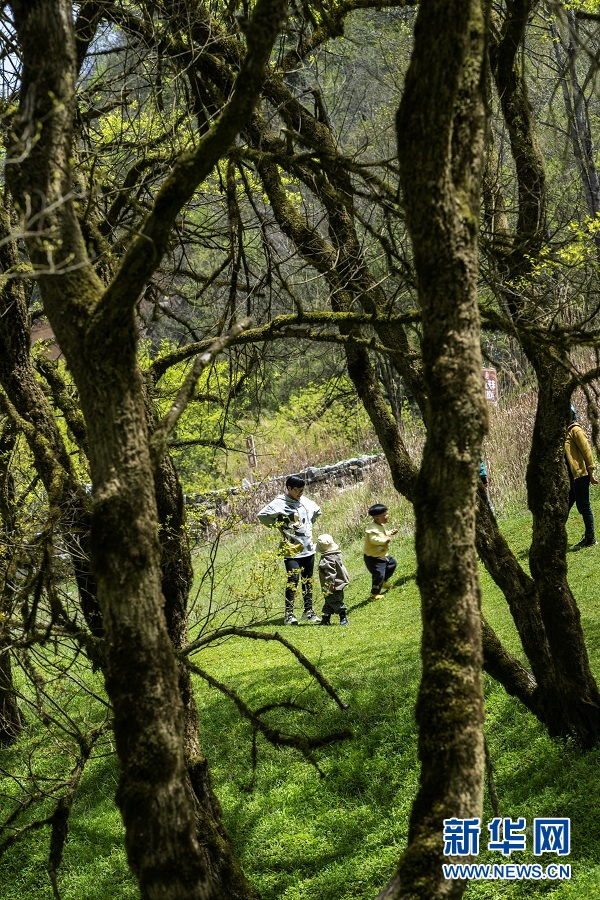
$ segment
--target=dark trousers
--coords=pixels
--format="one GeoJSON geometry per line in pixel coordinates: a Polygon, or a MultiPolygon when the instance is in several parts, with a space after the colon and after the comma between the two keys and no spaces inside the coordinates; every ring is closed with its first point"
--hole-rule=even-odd
{"type": "Polygon", "coordinates": [[[574,504],[583,519],[585,530],[584,540],[595,540],[594,519],[589,497],[590,479],[589,475],[574,479],[569,471],[570,482],[569,501],[569,512],[574,504]]]}
{"type": "Polygon", "coordinates": [[[284,561],[287,573],[287,581],[285,595],[285,609],[286,615],[290,615],[294,613],[294,604],[299,582],[301,581],[302,592],[304,605],[304,613],[312,609],[312,592],[315,555],[313,554],[309,556],[297,558],[285,558],[284,561]]]}
{"type": "Polygon", "coordinates": [[[347,612],[347,608],[344,603],[344,591],[343,590],[337,590],[325,595],[324,603],[322,611],[323,615],[329,616],[333,614],[340,614],[340,616],[345,616],[347,612]]]}
{"type": "Polygon", "coordinates": [[[364,560],[367,570],[371,573],[372,579],[372,594],[378,594],[382,587],[383,582],[389,580],[392,576],[397,566],[397,562],[392,556],[387,556],[383,558],[364,555],[364,560]]]}

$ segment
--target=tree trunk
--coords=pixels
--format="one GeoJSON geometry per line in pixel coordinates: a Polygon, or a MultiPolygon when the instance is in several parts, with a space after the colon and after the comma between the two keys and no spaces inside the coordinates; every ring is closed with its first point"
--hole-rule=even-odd
{"type": "MultiPolygon", "coordinates": [[[[199,737],[200,723],[189,668],[178,658],[178,686],[183,708],[184,749],[190,784],[196,800],[195,807],[198,834],[202,836],[201,846],[205,856],[205,864],[218,888],[218,895],[236,900],[258,900],[259,894],[246,878],[234,854],[229,836],[222,821],[221,806],[214,792],[207,760],[202,752],[199,737]]],[[[156,498],[160,529],[162,587],[166,623],[170,639],[177,654],[183,653],[188,645],[187,603],[193,580],[192,558],[185,523],[185,512],[181,487],[171,457],[165,453],[155,473],[156,498]]],[[[149,424],[152,429],[157,425],[151,399],[147,396],[146,405],[149,424]]]]}
{"type": "Polygon", "coordinates": [[[13,680],[11,658],[11,637],[8,625],[13,611],[14,579],[16,573],[18,553],[15,543],[16,516],[15,511],[16,497],[10,467],[12,452],[16,443],[17,431],[12,423],[8,422],[0,433],[0,746],[13,743],[18,737],[22,729],[23,724],[13,680]]]}
{"type": "MultiPolygon", "coordinates": [[[[512,289],[506,291],[504,297],[522,346],[538,377],[538,404],[527,474],[528,504],[533,516],[533,532],[530,553],[530,569],[535,585],[545,641],[550,653],[552,665],[551,677],[543,679],[540,672],[540,688],[545,720],[551,734],[574,737],[583,747],[593,747],[600,737],[600,696],[590,668],[577,605],[567,581],[566,550],[567,484],[563,458],[569,399],[575,384],[569,375],[570,363],[567,352],[559,346],[539,342],[527,329],[534,303],[539,328],[546,322],[549,333],[553,330],[556,311],[546,293],[540,292],[533,278],[523,297],[512,289]]],[[[498,41],[493,43],[490,54],[494,76],[508,130],[519,187],[519,213],[511,247],[498,248],[497,260],[504,277],[514,283],[527,281],[545,236],[546,224],[546,193],[544,163],[537,142],[524,80],[517,57],[523,38],[531,1],[509,9],[498,41]]]]}
{"type": "Polygon", "coordinates": [[[185,753],[183,708],[179,692],[179,674],[165,619],[158,517],[143,390],[136,359],[135,301],[165,252],[175,219],[196,188],[231,144],[251,113],[263,83],[265,68],[284,13],[280,0],[258,0],[246,29],[247,52],[235,89],[218,120],[191,152],[179,158],[106,291],[89,262],[73,201],[71,168],[78,60],[71,6],[66,0],[14,0],[11,4],[23,62],[19,111],[14,118],[7,171],[47,313],[77,385],[87,427],[93,488],[91,557],[106,634],[106,687],[114,708],[114,731],[121,769],[117,798],[125,824],[128,860],[139,881],[142,897],[163,900],[211,900],[219,895],[197,833],[197,805],[188,774],[185,753]]]}
{"type": "Polygon", "coordinates": [[[478,497],[476,540],[477,550],[488,572],[505,596],[522,645],[531,666],[539,697],[536,706],[536,714],[544,724],[549,725],[545,717],[543,697],[552,696],[556,687],[554,663],[546,635],[538,597],[536,582],[524,571],[502,535],[482,489],[478,497]]]}
{"type": "MultiPolygon", "coordinates": [[[[78,383],[89,432],[94,490],[92,525],[92,563],[98,579],[98,594],[104,614],[107,642],[106,686],[115,710],[115,736],[121,764],[121,775],[117,798],[126,826],[126,841],[130,863],[138,878],[143,897],[216,897],[196,835],[195,806],[188,781],[184,745],[184,723],[177,668],[163,613],[158,522],[142,392],[136,365],[134,341],[127,348],[117,330],[117,340],[106,339],[113,329],[102,328],[102,340],[91,338],[99,353],[87,355],[87,376],[80,358],[71,365],[78,383]]],[[[67,354],[69,345],[60,341],[67,354]]]]}
{"type": "Polygon", "coordinates": [[[408,845],[395,879],[380,897],[440,898],[461,896],[466,884],[443,879],[443,819],[453,817],[468,818],[481,816],[484,773],[482,659],[480,602],[475,545],[475,495],[480,449],[487,418],[481,375],[477,289],[478,260],[477,245],[479,200],[485,118],[483,88],[485,21],[480,1],[426,0],[420,4],[415,33],[415,45],[397,118],[400,171],[408,225],[413,244],[422,312],[424,373],[428,397],[428,432],[414,498],[416,525],[417,577],[422,599],[423,638],[422,645],[423,671],[417,706],[421,768],[420,788],[412,810],[408,845]]]}
{"type": "Polygon", "coordinates": [[[577,604],[567,580],[567,539],[566,530],[568,482],[564,456],[564,442],[572,384],[566,375],[567,367],[564,361],[537,359],[537,350],[530,347],[527,355],[536,362],[539,387],[535,425],[527,473],[528,504],[533,516],[533,532],[529,558],[531,571],[536,584],[541,614],[555,670],[555,690],[543,697],[550,733],[558,735],[570,734],[585,748],[592,748],[600,738],[600,693],[591,671],[577,604]]]}
{"type": "Polygon", "coordinates": [[[502,685],[509,695],[517,697],[538,719],[543,722],[544,710],[541,704],[538,686],[530,672],[517,660],[508,653],[487,621],[482,616],[482,637],[485,671],[502,685]]]}

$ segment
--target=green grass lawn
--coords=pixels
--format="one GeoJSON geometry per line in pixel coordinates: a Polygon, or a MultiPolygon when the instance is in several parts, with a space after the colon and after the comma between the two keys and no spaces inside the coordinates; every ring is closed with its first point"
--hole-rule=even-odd
{"type": "MultiPolygon", "coordinates": [[[[214,589],[223,620],[247,621],[250,607],[259,609],[264,631],[281,631],[316,665],[350,706],[343,712],[281,645],[235,637],[195,655],[195,663],[235,689],[251,708],[289,700],[304,708],[299,711],[279,709],[268,714],[270,723],[290,733],[321,735],[350,726],[355,738],[315,751],[320,773],[295,750],[274,748],[259,735],[257,768],[252,782],[252,726],[240,718],[231,701],[199,679],[196,690],[202,721],[202,746],[208,757],[228,827],[246,871],[266,900],[344,900],[374,897],[393,872],[406,841],[408,818],[419,780],[413,707],[419,680],[420,615],[409,507],[400,502],[391,507],[393,523],[402,527],[392,551],[400,563],[390,591],[382,601],[367,602],[370,581],[362,563],[359,518],[366,505],[366,488],[361,487],[328,504],[319,531],[330,531],[341,545],[353,581],[345,592],[351,626],[283,628],[283,564],[273,556],[274,534],[253,528],[223,542],[214,589]]],[[[572,865],[571,882],[471,882],[466,897],[490,898],[542,896],[587,900],[600,895],[600,811],[598,807],[600,749],[586,753],[549,739],[535,719],[486,675],[486,732],[502,817],[526,817],[530,827],[535,816],[571,817],[572,853],[565,861],[572,865]]],[[[59,882],[63,900],[128,900],[138,895],[123,858],[121,825],[112,800],[117,779],[114,759],[107,754],[91,762],[79,790],[59,882]]],[[[53,896],[45,869],[48,835],[44,829],[5,853],[0,872],[0,897],[10,900],[44,900],[53,896]]],[[[600,678],[600,625],[596,614],[600,546],[569,556],[569,577],[581,609],[594,671],[600,678]]],[[[518,643],[504,599],[482,571],[484,613],[510,649],[518,654],[518,643]]],[[[514,514],[501,525],[515,551],[525,557],[530,533],[530,516],[514,514]]],[[[508,859],[484,850],[479,862],[538,862],[529,849],[508,859]]],[[[200,622],[208,607],[208,582],[202,582],[193,612],[200,622]]],[[[573,510],[568,530],[572,544],[581,536],[580,519],[573,510]]],[[[4,752],[3,769],[8,769],[25,752],[17,748],[4,752]]],[[[493,815],[486,792],[483,828],[493,815]]],[[[0,788],[5,794],[10,786],[4,778],[0,788]]],[[[549,854],[543,864],[557,861],[549,854]]]]}

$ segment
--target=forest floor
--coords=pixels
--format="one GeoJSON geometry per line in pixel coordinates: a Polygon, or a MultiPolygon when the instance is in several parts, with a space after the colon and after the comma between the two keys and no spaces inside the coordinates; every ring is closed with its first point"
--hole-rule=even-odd
{"type": "MultiPolygon", "coordinates": [[[[279,708],[265,714],[270,724],[289,734],[320,736],[349,727],[355,737],[315,750],[316,769],[295,749],[273,747],[258,735],[255,772],[252,763],[253,729],[228,698],[198,678],[197,695],[202,723],[201,743],[209,761],[227,825],[245,870],[267,900],[372,900],[391,875],[406,842],[409,816],[419,777],[414,709],[420,674],[420,614],[410,508],[400,500],[390,502],[390,524],[401,528],[392,550],[399,563],[390,591],[381,601],[368,601],[370,581],[363,564],[360,520],[368,503],[383,496],[367,485],[328,500],[317,532],[330,532],[341,545],[352,582],[345,592],[351,626],[283,628],[283,563],[275,558],[276,535],[262,528],[247,527],[222,541],[209,579],[199,577],[208,568],[202,552],[198,557],[198,592],[193,614],[199,623],[207,613],[210,589],[217,623],[259,620],[249,626],[257,633],[279,632],[315,664],[349,706],[342,711],[286,649],[277,643],[235,637],[207,647],[194,656],[194,663],[234,690],[253,709],[276,703],[292,703],[302,709],[279,708]]],[[[483,848],[476,861],[484,864],[570,864],[571,880],[472,881],[465,897],[494,899],[542,896],[562,900],[600,896],[600,748],[583,754],[577,747],[549,739],[539,722],[486,675],[486,732],[501,817],[526,818],[527,849],[506,857],[483,848]],[[532,856],[532,826],[535,817],[571,818],[571,854],[532,856]]],[[[124,859],[122,827],[113,800],[117,777],[114,757],[107,754],[90,761],[77,795],[64,860],[58,878],[61,900],[132,900],[139,895],[124,859]]],[[[42,828],[5,853],[0,872],[0,896],[6,900],[54,900],[46,869],[48,830],[42,828]]],[[[569,577],[581,610],[593,671],[600,680],[600,619],[597,614],[600,546],[568,555],[569,577]]],[[[486,616],[511,652],[522,656],[505,600],[482,569],[483,606],[486,616]]],[[[525,566],[531,526],[529,514],[513,512],[502,517],[501,528],[525,566]]],[[[487,847],[487,824],[494,816],[486,788],[481,846],[487,847]]],[[[568,527],[571,544],[581,537],[580,518],[573,509],[568,527]]],[[[4,751],[4,768],[27,748],[4,751]]],[[[322,601],[317,589],[314,606],[319,613],[322,601]]],[[[600,502],[594,501],[595,516],[600,522],[600,502]]],[[[0,793],[10,788],[4,779],[0,793]]]]}

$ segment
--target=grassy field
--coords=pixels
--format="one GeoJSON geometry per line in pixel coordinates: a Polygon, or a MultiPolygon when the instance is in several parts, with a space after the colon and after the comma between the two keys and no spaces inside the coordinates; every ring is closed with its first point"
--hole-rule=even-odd
{"type": "MultiPolygon", "coordinates": [[[[316,664],[350,707],[342,712],[282,645],[233,637],[194,656],[195,663],[236,690],[252,708],[283,701],[296,703],[302,710],[279,709],[268,714],[269,722],[290,733],[322,735],[350,726],[355,738],[319,749],[315,755],[321,774],[295,750],[274,748],[259,736],[256,773],[252,771],[252,727],[239,716],[231,701],[199,679],[196,691],[202,719],[202,746],[210,762],[217,794],[245,869],[266,900],[345,900],[374,897],[390,876],[406,842],[408,817],[419,779],[413,706],[419,682],[420,619],[410,507],[394,500],[391,521],[401,528],[392,551],[400,563],[391,590],[382,601],[367,602],[370,581],[362,563],[360,533],[362,512],[373,495],[362,485],[328,502],[319,527],[341,543],[352,580],[346,594],[351,626],[282,628],[283,565],[274,556],[275,535],[252,527],[222,542],[212,586],[222,620],[248,621],[258,609],[263,632],[279,630],[316,664]]],[[[572,878],[570,882],[471,882],[466,897],[482,898],[546,896],[558,899],[600,897],[600,811],[598,807],[600,749],[588,753],[549,739],[535,719],[486,675],[486,731],[501,815],[509,818],[547,816],[572,818],[571,856],[572,878]]],[[[108,740],[86,771],[76,801],[59,882],[62,900],[129,900],[138,896],[122,855],[122,829],[112,801],[117,778],[108,740]]],[[[53,894],[46,870],[48,831],[42,828],[5,853],[0,874],[0,896],[6,900],[51,900],[53,894]]],[[[597,615],[599,547],[569,555],[569,576],[580,606],[594,671],[600,678],[600,625],[597,615]]],[[[518,653],[518,643],[503,597],[482,571],[485,614],[510,649],[518,653]]],[[[515,551],[525,558],[530,534],[530,516],[513,514],[501,524],[515,551]]],[[[3,751],[3,769],[21,763],[36,737],[29,731],[22,747],[3,751]]],[[[194,614],[200,623],[208,610],[209,580],[199,578],[194,614]]],[[[481,852],[478,862],[539,862],[528,849],[506,861],[500,853],[481,852]]],[[[571,543],[581,536],[580,519],[573,510],[569,526],[571,543]]],[[[49,748],[45,771],[49,778],[60,747],[49,748]]],[[[483,825],[494,816],[486,793],[483,825]]],[[[4,795],[15,788],[4,778],[0,788],[4,795]]],[[[549,854],[540,860],[545,865],[558,860],[549,854]]],[[[198,575],[206,568],[199,556],[198,575]]]]}

